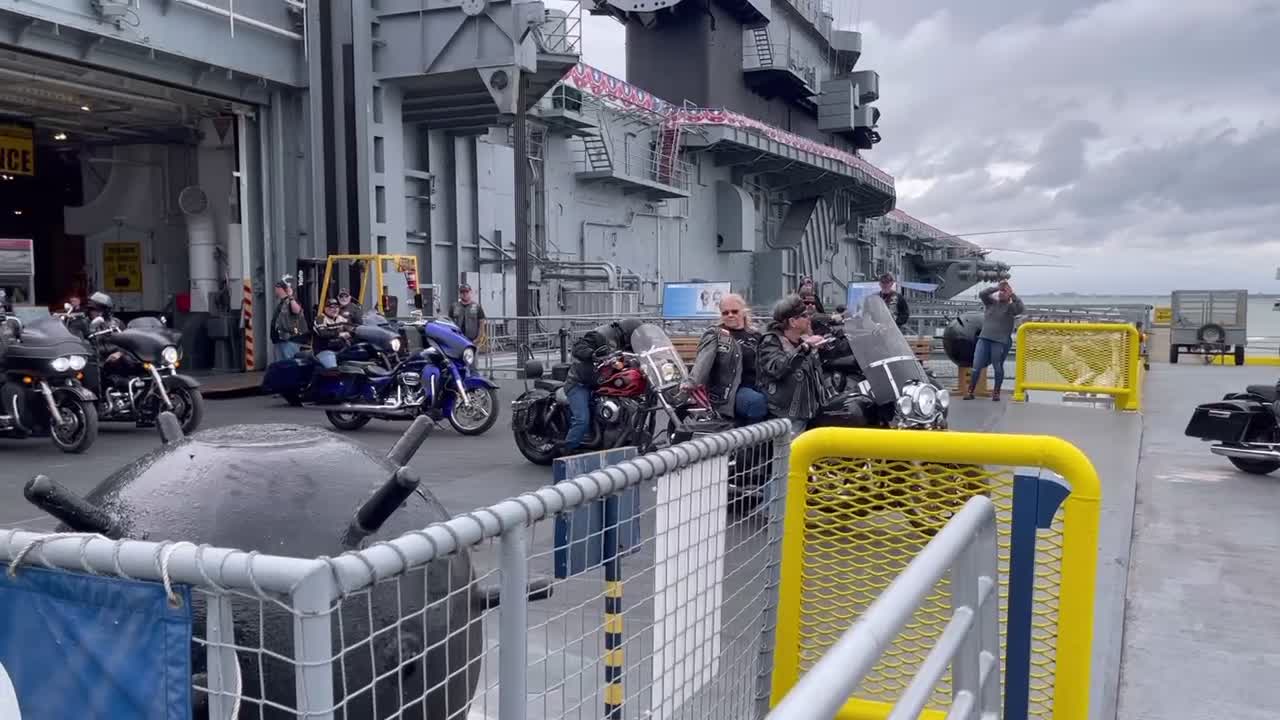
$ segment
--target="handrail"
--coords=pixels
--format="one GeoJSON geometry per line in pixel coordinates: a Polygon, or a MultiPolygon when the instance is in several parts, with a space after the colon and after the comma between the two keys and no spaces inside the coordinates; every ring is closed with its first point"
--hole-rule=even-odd
{"type": "Polygon", "coordinates": [[[979,496],[970,499],[873,603],[787,693],[765,720],[828,720],[836,716],[947,572],[951,570],[951,583],[953,616],[891,713],[889,720],[917,719],[949,665],[952,669],[953,702],[948,718],[971,720],[999,717],[1000,707],[999,631],[997,533],[995,507],[987,497],[979,496]]]}

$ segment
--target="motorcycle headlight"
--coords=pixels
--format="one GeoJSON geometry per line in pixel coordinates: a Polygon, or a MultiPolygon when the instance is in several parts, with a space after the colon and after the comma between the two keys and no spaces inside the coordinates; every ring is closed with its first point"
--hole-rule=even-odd
{"type": "Polygon", "coordinates": [[[179,359],[179,353],[177,348],[173,346],[168,346],[163,349],[161,355],[163,361],[167,364],[172,365],[177,363],[179,359]]]}
{"type": "Polygon", "coordinates": [[[70,367],[72,370],[79,371],[83,369],[87,364],[87,357],[78,355],[69,357],[70,367]]]}
{"type": "Polygon", "coordinates": [[[670,362],[664,362],[660,368],[661,376],[663,383],[671,382],[678,379],[679,373],[678,369],[674,363],[670,362]]]}
{"type": "Polygon", "coordinates": [[[937,390],[937,402],[939,407],[944,410],[948,409],[950,404],[950,392],[944,388],[937,390]]]}
{"type": "Polygon", "coordinates": [[[474,348],[468,347],[462,352],[462,358],[465,364],[470,365],[474,364],[476,357],[476,353],[474,348]]]}
{"type": "Polygon", "coordinates": [[[390,344],[391,350],[394,352],[399,352],[402,346],[401,338],[392,338],[390,344]]]}
{"type": "Polygon", "coordinates": [[[902,395],[897,399],[896,404],[897,409],[900,414],[905,416],[911,413],[913,406],[913,400],[911,396],[907,395],[902,395]]]}
{"type": "Polygon", "coordinates": [[[71,366],[70,358],[66,357],[58,357],[51,361],[51,366],[55,372],[65,372],[69,370],[71,366]]]}
{"type": "Polygon", "coordinates": [[[938,401],[936,389],[930,385],[921,385],[915,395],[915,402],[916,408],[919,414],[924,417],[932,416],[936,412],[938,401]]]}

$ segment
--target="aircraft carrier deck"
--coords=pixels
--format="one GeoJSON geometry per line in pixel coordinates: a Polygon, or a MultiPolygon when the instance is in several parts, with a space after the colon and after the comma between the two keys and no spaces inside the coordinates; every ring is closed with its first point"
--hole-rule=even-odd
{"type": "MultiPolygon", "coordinates": [[[[1280,624],[1280,602],[1272,593],[1280,538],[1278,478],[1247,476],[1182,433],[1193,406],[1252,383],[1273,381],[1273,370],[1263,367],[1214,367],[1156,364],[1146,375],[1142,413],[1063,405],[1049,393],[1031,392],[1030,402],[955,401],[952,413],[954,430],[1058,436],[1079,447],[1091,459],[1103,484],[1089,718],[1131,720],[1154,718],[1273,718],[1280,703],[1280,685],[1272,681],[1280,658],[1267,636],[1280,624]]],[[[512,447],[505,417],[492,433],[476,438],[456,438],[448,432],[430,438],[413,463],[452,513],[461,512],[525,492],[549,480],[547,470],[526,465],[512,447]]],[[[49,531],[54,524],[22,500],[21,484],[37,472],[46,472],[81,494],[97,483],[102,468],[120,464],[156,446],[157,440],[150,431],[113,432],[108,453],[81,458],[60,456],[44,443],[0,441],[7,468],[0,490],[0,526],[49,531]]],[[[208,424],[214,426],[244,419],[324,424],[323,416],[289,409],[270,397],[211,401],[208,424]]],[[[381,452],[392,444],[403,425],[376,424],[353,437],[381,452]]],[[[557,612],[557,600],[535,606],[539,615],[557,612]]],[[[502,395],[505,401],[519,385],[508,381],[502,395]]],[[[473,718],[493,714],[472,708],[473,718]]]]}

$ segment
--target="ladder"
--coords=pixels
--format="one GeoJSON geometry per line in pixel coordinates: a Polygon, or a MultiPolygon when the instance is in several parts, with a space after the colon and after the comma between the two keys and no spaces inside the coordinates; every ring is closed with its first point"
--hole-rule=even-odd
{"type": "Polygon", "coordinates": [[[602,136],[598,134],[588,134],[580,136],[584,147],[587,169],[593,172],[612,172],[612,162],[607,144],[602,136]]]}
{"type": "Polygon", "coordinates": [[[758,26],[751,29],[753,35],[759,66],[762,68],[769,68],[773,67],[774,59],[767,26],[758,26]]]}
{"type": "Polygon", "coordinates": [[[660,126],[658,145],[657,182],[678,187],[683,187],[685,178],[673,176],[680,145],[682,126],[677,119],[668,119],[660,126]]]}

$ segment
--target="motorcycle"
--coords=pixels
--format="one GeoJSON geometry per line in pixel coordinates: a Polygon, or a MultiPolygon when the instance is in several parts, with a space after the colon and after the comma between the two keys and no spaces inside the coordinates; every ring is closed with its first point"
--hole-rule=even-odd
{"type": "Polygon", "coordinates": [[[419,318],[396,329],[377,313],[365,313],[362,324],[354,328],[355,343],[367,346],[363,351],[375,355],[377,359],[368,361],[342,360],[334,370],[318,369],[310,385],[308,406],[324,409],[331,424],[339,430],[350,431],[362,428],[375,418],[386,420],[411,420],[423,413],[436,420],[446,419],[459,434],[480,435],[493,426],[497,415],[497,385],[475,372],[476,347],[452,322],[438,319],[427,321],[419,318]],[[399,355],[404,343],[399,331],[419,333],[424,347],[401,360],[399,355]]]}
{"type": "MultiPolygon", "coordinates": [[[[656,427],[660,416],[667,419],[667,434],[684,423],[685,415],[680,411],[687,399],[682,387],[688,380],[687,370],[674,346],[663,330],[654,325],[645,324],[633,331],[631,341],[633,352],[613,351],[595,365],[596,387],[590,400],[591,414],[590,428],[579,449],[583,452],[635,445],[642,454],[656,448],[656,427]]],[[[522,455],[532,463],[549,466],[557,455],[570,425],[570,412],[565,380],[570,366],[561,364],[553,368],[553,379],[543,379],[543,366],[538,360],[530,360],[525,367],[526,380],[534,384],[512,403],[512,429],[515,442],[522,455]]]]}
{"type": "MultiPolygon", "coordinates": [[[[878,295],[871,295],[844,321],[844,335],[858,367],[858,374],[848,377],[849,390],[831,395],[805,429],[821,427],[846,427],[920,431],[947,430],[950,401],[949,391],[938,385],[916,357],[887,306],[878,295]]],[[[819,478],[812,498],[816,511],[852,512],[858,516],[891,511],[900,512],[916,528],[932,535],[973,495],[989,493],[985,472],[979,467],[960,464],[929,465],[903,460],[885,462],[863,461],[850,478],[843,475],[819,478]]]]}
{"type": "Polygon", "coordinates": [[[1280,425],[1277,421],[1277,388],[1273,385],[1248,385],[1244,393],[1229,393],[1220,401],[1201,404],[1195,410],[1185,430],[1186,436],[1217,443],[1209,449],[1213,454],[1225,457],[1238,469],[1249,474],[1266,475],[1280,469],[1280,425]]]}
{"type": "Polygon", "coordinates": [[[98,433],[98,416],[95,404],[96,395],[80,383],[93,351],[85,340],[73,334],[53,315],[37,319],[24,327],[17,317],[0,317],[0,364],[3,368],[4,378],[0,385],[0,437],[23,438],[48,434],[56,448],[66,453],[83,453],[94,443],[98,433]]]}
{"type": "MultiPolygon", "coordinates": [[[[264,374],[261,390],[266,395],[280,395],[290,406],[301,407],[306,403],[330,403],[338,401],[332,390],[334,372],[327,373],[321,383],[315,384],[318,374],[324,370],[316,359],[314,353],[302,351],[290,358],[271,363],[264,374]]],[[[363,325],[352,327],[353,342],[335,354],[339,366],[366,363],[381,364],[389,369],[393,365],[382,361],[383,348],[378,344],[384,342],[392,354],[398,354],[403,346],[403,340],[393,330],[391,336],[377,330],[389,329],[381,326],[388,324],[379,316],[374,315],[369,326],[373,330],[365,330],[363,325]]]]}
{"type": "Polygon", "coordinates": [[[171,411],[180,422],[183,432],[189,434],[198,429],[204,414],[204,402],[198,380],[177,371],[181,363],[180,334],[166,327],[162,318],[140,317],[132,320],[123,328],[98,318],[88,324],[88,338],[95,348],[95,358],[84,370],[84,384],[96,394],[99,419],[103,421],[134,422],[137,427],[154,427],[160,412],[171,411]]]}

